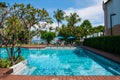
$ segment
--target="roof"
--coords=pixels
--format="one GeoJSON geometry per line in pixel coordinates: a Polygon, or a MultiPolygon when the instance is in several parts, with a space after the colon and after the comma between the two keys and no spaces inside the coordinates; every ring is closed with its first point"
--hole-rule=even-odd
{"type": "Polygon", "coordinates": [[[109,2],[111,0],[104,0],[104,2],[105,4],[109,2]]]}

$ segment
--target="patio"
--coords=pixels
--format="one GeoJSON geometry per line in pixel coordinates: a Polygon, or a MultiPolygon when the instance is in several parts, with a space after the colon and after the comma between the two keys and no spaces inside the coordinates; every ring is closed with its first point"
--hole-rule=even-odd
{"type": "Polygon", "coordinates": [[[0,77],[0,80],[120,80],[120,76],[22,76],[18,75],[20,76],[16,75],[8,75],[0,77]]]}

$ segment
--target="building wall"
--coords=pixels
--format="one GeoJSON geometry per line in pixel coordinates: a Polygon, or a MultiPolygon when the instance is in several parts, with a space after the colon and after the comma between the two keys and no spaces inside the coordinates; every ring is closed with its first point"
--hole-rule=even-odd
{"type": "MultiPolygon", "coordinates": [[[[108,28],[112,27],[110,25],[110,14],[114,13],[113,8],[113,0],[112,0],[110,1],[106,4],[107,10],[107,15],[108,17],[107,18],[108,28]]],[[[114,21],[112,19],[113,25],[114,23],[114,21]]],[[[114,19],[115,17],[115,16],[111,18],[114,19]]]]}
{"type": "Polygon", "coordinates": [[[110,30],[111,26],[110,19],[110,15],[115,13],[117,15],[112,16],[112,29],[113,27],[112,31],[114,35],[120,35],[120,27],[119,29],[120,25],[120,0],[109,0],[109,2],[105,3],[104,6],[105,22],[106,31],[105,29],[105,31],[106,35],[110,35],[110,30]]]}
{"type": "MultiPolygon", "coordinates": [[[[120,35],[120,24],[116,25],[112,28],[113,33],[112,31],[113,36],[114,35],[120,35]]],[[[107,36],[111,35],[111,29],[109,28],[107,28],[107,33],[106,31],[107,36]]]]}

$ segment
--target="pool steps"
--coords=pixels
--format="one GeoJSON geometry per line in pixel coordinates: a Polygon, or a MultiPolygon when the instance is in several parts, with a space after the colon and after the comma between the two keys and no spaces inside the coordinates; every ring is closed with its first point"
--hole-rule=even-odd
{"type": "Polygon", "coordinates": [[[12,66],[12,67],[9,68],[12,69],[13,69],[13,73],[11,74],[16,74],[21,71],[27,67],[28,61],[26,60],[23,61],[17,64],[12,66]]]}
{"type": "Polygon", "coordinates": [[[120,72],[117,71],[111,67],[109,67],[107,68],[114,72],[118,74],[119,76],[120,74],[120,72]]]}

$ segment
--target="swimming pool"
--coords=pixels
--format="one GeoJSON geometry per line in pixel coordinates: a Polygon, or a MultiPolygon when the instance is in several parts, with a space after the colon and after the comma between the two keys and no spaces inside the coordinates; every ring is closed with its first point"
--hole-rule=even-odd
{"type": "MultiPolygon", "coordinates": [[[[38,49],[31,49],[23,48],[22,51],[22,55],[28,60],[28,64],[27,67],[18,73],[16,74],[23,75],[35,75],[33,76],[45,75],[49,76],[51,75],[58,76],[56,75],[69,76],[82,76],[89,75],[87,76],[96,75],[105,75],[109,76],[116,75],[120,75],[120,65],[109,60],[104,58],[104,57],[99,56],[94,53],[82,48],[64,48],[50,47],[52,48],[38,49]]],[[[2,50],[4,53],[1,57],[5,57],[5,51],[5,50],[2,49],[2,50]]]]}

